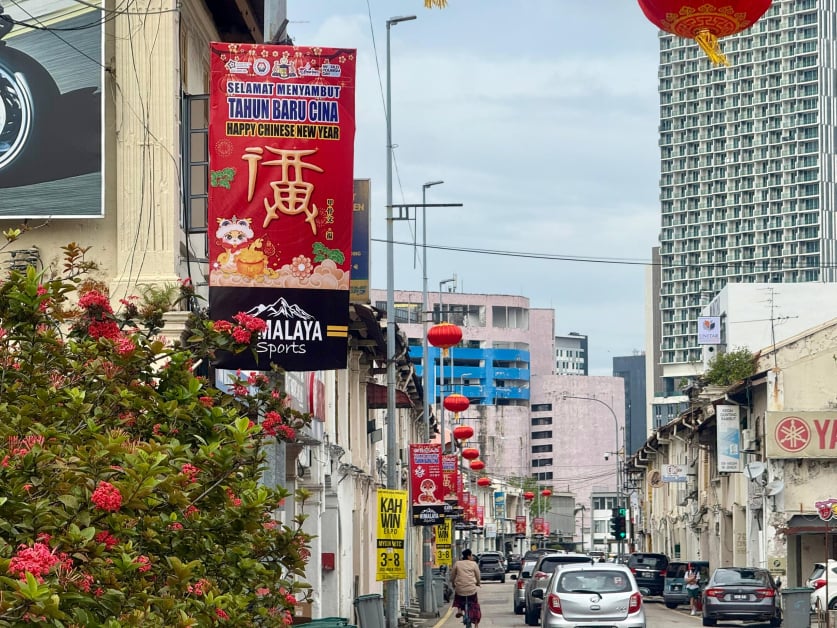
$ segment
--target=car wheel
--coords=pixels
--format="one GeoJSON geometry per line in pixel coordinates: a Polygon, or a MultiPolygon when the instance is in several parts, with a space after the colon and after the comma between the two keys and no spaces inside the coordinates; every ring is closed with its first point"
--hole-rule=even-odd
{"type": "Polygon", "coordinates": [[[525,616],[524,620],[526,625],[530,626],[534,626],[538,625],[538,615],[527,608],[525,610],[525,616]]]}
{"type": "Polygon", "coordinates": [[[500,581],[501,583],[505,583],[506,579],[505,580],[505,576],[503,576],[500,581]]]}
{"type": "Polygon", "coordinates": [[[515,604],[514,609],[514,613],[515,615],[519,615],[523,614],[524,610],[524,607],[515,604]]]}
{"type": "Polygon", "coordinates": [[[837,597],[836,597],[832,599],[831,599],[829,603],[828,608],[830,610],[837,610],[837,597]]]}
{"type": "Polygon", "coordinates": [[[781,617],[774,617],[770,619],[770,626],[776,628],[780,626],[781,626],[782,621],[781,617]]]}
{"type": "Polygon", "coordinates": [[[665,602],[665,606],[670,609],[676,609],[678,605],[677,603],[671,602],[665,602]]]}
{"type": "Polygon", "coordinates": [[[717,622],[717,619],[703,616],[705,617],[702,617],[702,625],[705,626],[716,626],[717,622]]]}

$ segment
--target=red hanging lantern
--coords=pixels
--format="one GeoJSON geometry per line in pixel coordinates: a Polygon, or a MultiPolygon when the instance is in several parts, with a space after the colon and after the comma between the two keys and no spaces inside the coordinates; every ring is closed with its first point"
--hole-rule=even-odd
{"type": "Polygon", "coordinates": [[[552,495],[552,491],[550,489],[546,488],[541,491],[541,495],[544,497],[548,497],[552,495]]]}
{"type": "Polygon", "coordinates": [[[694,39],[715,65],[729,65],[718,44],[718,39],[736,34],[752,26],[767,10],[771,4],[771,0],[637,0],[646,18],[662,30],[684,38],[694,39]]]}
{"type": "Polygon", "coordinates": [[[523,495],[524,499],[528,501],[533,500],[535,496],[534,492],[530,491],[527,491],[523,493],[523,495]]]}
{"type": "Polygon", "coordinates": [[[475,471],[479,471],[484,469],[485,467],[485,463],[481,460],[477,459],[473,459],[470,463],[470,468],[475,471]]]}
{"type": "Polygon", "coordinates": [[[446,355],[449,348],[459,343],[462,338],[462,329],[456,325],[446,322],[442,322],[431,327],[427,333],[427,339],[430,344],[434,346],[442,349],[442,354],[446,355]]]}
{"type": "Polygon", "coordinates": [[[443,402],[444,408],[451,412],[458,413],[467,410],[470,404],[468,398],[458,393],[453,393],[446,396],[443,402]]]}
{"type": "Polygon", "coordinates": [[[478,486],[483,487],[487,487],[491,485],[491,481],[490,478],[486,477],[480,477],[477,481],[478,486]]]}
{"type": "Polygon", "coordinates": [[[465,425],[461,425],[453,428],[453,435],[456,440],[465,440],[472,437],[474,434],[474,429],[470,426],[465,425]]]}
{"type": "Polygon", "coordinates": [[[476,460],[479,456],[479,450],[475,448],[465,448],[462,452],[463,458],[470,460],[476,460]]]}

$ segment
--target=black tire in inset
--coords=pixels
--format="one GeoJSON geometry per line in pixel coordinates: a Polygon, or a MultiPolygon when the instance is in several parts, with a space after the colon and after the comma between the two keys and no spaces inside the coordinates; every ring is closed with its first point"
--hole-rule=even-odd
{"type": "Polygon", "coordinates": [[[42,151],[49,141],[54,141],[55,109],[58,105],[59,89],[49,72],[34,59],[6,44],[0,44],[0,117],[3,123],[0,129],[0,186],[12,185],[17,177],[27,178],[26,171],[35,167],[43,157],[42,151]]]}

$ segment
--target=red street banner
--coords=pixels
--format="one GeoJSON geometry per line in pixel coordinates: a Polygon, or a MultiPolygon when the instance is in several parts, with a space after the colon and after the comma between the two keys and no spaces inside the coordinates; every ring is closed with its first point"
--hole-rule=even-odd
{"type": "Polygon", "coordinates": [[[477,521],[477,495],[473,494],[470,494],[469,497],[470,506],[469,511],[469,515],[468,520],[475,522],[477,521]]]}
{"type": "Polygon", "coordinates": [[[476,506],[476,519],[478,527],[484,527],[484,506],[476,506]]]}
{"type": "Polygon", "coordinates": [[[209,285],[209,309],[212,320],[230,320],[241,311],[262,318],[268,326],[259,339],[256,355],[246,352],[236,355],[219,353],[215,366],[228,369],[269,370],[273,363],[288,371],[345,369],[347,356],[353,205],[353,155],[355,124],[355,50],[214,42],[210,44],[211,62],[209,137],[210,186],[208,195],[209,285]]]}
{"type": "Polygon", "coordinates": [[[533,533],[536,535],[544,535],[544,517],[534,517],[533,520],[533,533]]]}
{"type": "Polygon", "coordinates": [[[455,512],[455,508],[458,504],[457,493],[457,480],[459,461],[459,456],[454,454],[443,454],[442,459],[443,474],[444,500],[446,504],[445,513],[445,518],[454,516],[455,512]]]}
{"type": "Polygon", "coordinates": [[[544,520],[543,525],[543,533],[546,537],[550,535],[550,523],[548,520],[544,520]]]}
{"type": "Polygon", "coordinates": [[[515,535],[526,535],[526,515],[517,515],[515,521],[515,535]]]}
{"type": "Polygon", "coordinates": [[[431,526],[443,522],[445,509],[442,467],[442,444],[419,443],[410,445],[410,466],[411,488],[412,522],[413,526],[431,526]]]}

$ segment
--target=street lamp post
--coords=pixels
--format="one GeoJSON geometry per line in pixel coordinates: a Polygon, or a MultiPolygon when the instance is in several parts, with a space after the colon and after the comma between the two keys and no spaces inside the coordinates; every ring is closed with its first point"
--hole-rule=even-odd
{"type": "MultiPolygon", "coordinates": [[[[614,421],[615,450],[614,455],[616,463],[616,485],[617,507],[622,508],[621,468],[619,434],[620,429],[618,423],[618,419],[615,412],[611,406],[600,399],[594,397],[576,396],[564,392],[561,396],[562,400],[571,399],[585,400],[597,402],[607,408],[611,415],[614,421]]],[[[618,539],[618,553],[623,555],[624,543],[623,539],[618,539]]]]}
{"type": "MultiPolygon", "coordinates": [[[[386,22],[386,137],[387,149],[386,170],[387,264],[387,436],[387,488],[396,490],[400,488],[399,475],[396,465],[398,458],[396,420],[395,320],[394,311],[394,240],[392,164],[393,158],[391,88],[391,52],[390,35],[392,26],[404,21],[415,20],[416,15],[389,18],[386,22]]],[[[385,585],[386,603],[386,616],[388,628],[398,628],[398,580],[387,580],[385,585]]],[[[425,583],[432,593],[432,583],[425,583]]]]}
{"type": "MultiPolygon", "coordinates": [[[[431,369],[429,359],[428,326],[428,289],[427,263],[426,190],[430,187],[442,184],[441,180],[427,182],[422,185],[422,263],[423,281],[422,304],[423,338],[423,386],[424,390],[423,403],[423,413],[425,421],[425,431],[427,443],[431,440],[429,413],[430,375],[431,369]]],[[[424,593],[421,607],[427,612],[433,613],[435,609],[435,594],[430,584],[433,580],[432,567],[432,533],[430,527],[425,526],[423,532],[423,569],[424,593]]],[[[444,431],[441,434],[442,450],[444,454],[444,431]]]]}
{"type": "MultiPolygon", "coordinates": [[[[428,323],[428,284],[427,261],[426,190],[430,187],[442,184],[442,180],[426,182],[422,187],[422,263],[423,281],[422,304],[423,334],[423,355],[422,359],[423,369],[423,386],[424,390],[423,411],[425,421],[426,435],[428,442],[431,440],[429,418],[429,406],[430,376],[431,370],[429,360],[428,323]]],[[[444,449],[444,434],[441,434],[441,440],[444,449]]]]}

